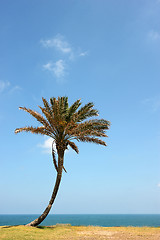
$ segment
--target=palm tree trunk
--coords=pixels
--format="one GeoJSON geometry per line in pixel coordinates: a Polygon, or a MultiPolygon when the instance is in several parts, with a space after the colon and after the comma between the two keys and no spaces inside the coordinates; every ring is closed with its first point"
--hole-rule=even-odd
{"type": "Polygon", "coordinates": [[[46,218],[50,211],[56,197],[60,184],[62,176],[63,163],[64,159],[64,151],[60,150],[62,151],[58,151],[58,167],[57,176],[55,184],[51,198],[48,205],[40,217],[39,217],[33,221],[27,224],[26,226],[36,226],[38,225],[46,218]]]}

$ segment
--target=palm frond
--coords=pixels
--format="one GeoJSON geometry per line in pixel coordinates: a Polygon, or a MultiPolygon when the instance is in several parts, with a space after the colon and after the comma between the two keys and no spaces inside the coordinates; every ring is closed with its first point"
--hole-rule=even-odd
{"type": "Polygon", "coordinates": [[[79,98],[78,100],[74,102],[68,110],[68,114],[67,115],[66,120],[68,123],[71,119],[73,115],[79,107],[81,104],[80,100],[81,101],[79,98]]]}
{"type": "Polygon", "coordinates": [[[68,97],[64,97],[64,114],[66,115],[68,111],[69,106],[68,105],[68,97]]]}
{"type": "Polygon", "coordinates": [[[79,111],[75,114],[76,120],[77,122],[81,122],[89,117],[98,116],[98,110],[94,109],[93,110],[94,104],[92,102],[88,102],[90,103],[86,104],[78,110],[79,111]]]}
{"type": "Polygon", "coordinates": [[[52,137],[54,136],[48,131],[46,129],[44,126],[39,127],[35,127],[29,126],[31,127],[27,127],[17,128],[15,131],[16,134],[22,132],[22,131],[29,132],[36,134],[46,135],[52,137]]]}
{"type": "Polygon", "coordinates": [[[69,139],[68,141],[67,141],[70,147],[77,153],[79,153],[78,147],[77,147],[75,143],[70,141],[69,139]]]}
{"type": "Polygon", "coordinates": [[[30,109],[28,109],[24,107],[19,107],[20,110],[23,110],[27,112],[31,115],[37,119],[37,121],[41,123],[49,129],[47,130],[51,130],[51,126],[50,125],[44,117],[39,113],[30,109]]]}
{"type": "Polygon", "coordinates": [[[42,96],[42,99],[44,106],[46,109],[46,111],[50,113],[51,116],[52,114],[52,110],[49,105],[48,101],[44,98],[42,96]]]}
{"type": "Polygon", "coordinates": [[[86,142],[90,142],[102,145],[107,146],[106,142],[105,142],[102,140],[97,138],[91,137],[77,137],[75,138],[77,141],[86,142]]]}
{"type": "Polygon", "coordinates": [[[54,132],[55,128],[56,122],[55,124],[54,117],[49,113],[51,112],[49,112],[44,108],[41,107],[41,106],[37,106],[41,109],[42,112],[45,116],[50,124],[51,127],[54,132]]]}
{"type": "Polygon", "coordinates": [[[52,142],[52,153],[53,163],[56,170],[58,173],[58,168],[56,159],[55,154],[54,148],[53,147],[53,143],[55,142],[52,142]]]}
{"type": "MultiPolygon", "coordinates": [[[[68,127],[67,129],[67,133],[71,135],[85,134],[90,131],[92,131],[94,133],[93,131],[95,131],[96,134],[98,134],[98,131],[101,135],[105,134],[105,130],[108,130],[110,125],[109,121],[107,121],[103,119],[98,119],[100,120],[92,120],[86,121],[82,123],[76,124],[72,127],[68,127]]],[[[106,135],[103,136],[105,137],[108,135],[104,136],[106,135]]]]}
{"type": "Polygon", "coordinates": [[[86,136],[101,137],[108,137],[105,133],[101,131],[91,130],[87,129],[89,130],[82,131],[78,131],[71,134],[74,136],[79,136],[77,137],[84,136],[86,137],[86,136]]]}
{"type": "Polygon", "coordinates": [[[52,111],[54,116],[54,120],[58,122],[60,117],[59,105],[59,101],[57,100],[55,99],[57,98],[50,98],[51,108],[52,106],[52,111]]]}
{"type": "Polygon", "coordinates": [[[68,108],[69,110],[68,105],[68,97],[63,97],[59,98],[59,107],[61,118],[64,120],[66,120],[66,117],[68,113],[68,108]]]}

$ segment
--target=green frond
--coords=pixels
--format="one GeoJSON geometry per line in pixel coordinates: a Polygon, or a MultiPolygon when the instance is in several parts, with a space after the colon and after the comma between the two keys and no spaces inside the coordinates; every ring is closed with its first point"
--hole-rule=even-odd
{"type": "Polygon", "coordinates": [[[86,119],[90,117],[98,116],[98,110],[94,109],[93,110],[94,104],[91,102],[89,102],[89,103],[80,108],[78,112],[74,115],[76,115],[76,120],[77,122],[81,122],[86,119]]]}
{"type": "Polygon", "coordinates": [[[68,113],[68,98],[66,97],[58,97],[59,109],[60,118],[63,119],[64,122],[66,119],[66,117],[68,113]]]}
{"type": "Polygon", "coordinates": [[[64,114],[66,115],[68,111],[69,106],[68,103],[68,97],[64,97],[64,114]]]}
{"type": "MultiPolygon", "coordinates": [[[[59,106],[58,109],[59,107],[59,112],[61,116],[62,118],[62,116],[66,116],[67,113],[69,108],[68,103],[68,97],[58,97],[58,100],[57,101],[59,106]]],[[[54,103],[55,105],[56,98],[50,98],[50,102],[53,109],[54,107],[54,103]]]]}
{"type": "Polygon", "coordinates": [[[42,99],[44,106],[47,112],[48,111],[52,116],[52,111],[47,100],[46,99],[42,97],[42,99]]]}
{"type": "Polygon", "coordinates": [[[59,108],[59,112],[61,116],[63,115],[64,103],[64,98],[62,97],[58,97],[59,108]]]}
{"type": "Polygon", "coordinates": [[[66,121],[69,122],[72,118],[73,114],[74,114],[81,104],[80,100],[81,102],[80,98],[79,100],[75,101],[68,110],[68,115],[67,113],[66,121]]]}
{"type": "Polygon", "coordinates": [[[57,121],[58,122],[60,118],[59,104],[59,100],[56,100],[56,98],[50,98],[51,108],[52,106],[52,112],[54,116],[55,121],[57,121]]]}

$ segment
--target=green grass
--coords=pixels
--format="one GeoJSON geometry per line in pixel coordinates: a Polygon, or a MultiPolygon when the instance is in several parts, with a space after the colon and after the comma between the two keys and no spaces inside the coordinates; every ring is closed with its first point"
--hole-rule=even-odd
{"type": "Polygon", "coordinates": [[[160,239],[160,228],[154,228],[144,227],[140,228],[136,227],[104,227],[82,226],[76,227],[78,226],[64,225],[55,225],[57,226],[45,227],[38,227],[16,226],[0,226],[0,239],[11,240],[21,240],[25,239],[30,240],[47,240],[51,239],[56,240],[80,240],[89,239],[87,240],[96,239],[94,240],[109,239],[121,239],[119,240],[128,239],[142,239],[146,240],[147,239],[152,240],[152,239],[156,240],[160,239]]]}

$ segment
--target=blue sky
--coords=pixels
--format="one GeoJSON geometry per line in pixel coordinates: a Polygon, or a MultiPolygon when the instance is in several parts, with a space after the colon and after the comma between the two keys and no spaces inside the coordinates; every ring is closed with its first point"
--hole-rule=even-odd
{"type": "Polygon", "coordinates": [[[160,213],[160,97],[160,1],[140,0],[130,1],[106,0],[88,0],[82,1],[78,0],[58,1],[49,0],[19,1],[4,0],[0,5],[0,30],[1,34],[0,43],[0,119],[1,132],[0,145],[0,213],[41,213],[49,202],[56,175],[50,153],[50,140],[41,136],[25,133],[14,135],[14,129],[29,125],[37,126],[37,122],[25,112],[18,110],[19,105],[38,110],[38,105],[42,105],[42,97],[47,98],[61,96],[68,96],[70,104],[80,98],[84,104],[90,101],[94,102],[95,106],[100,112],[100,117],[111,121],[112,125],[108,132],[107,147],[90,144],[78,143],[80,152],[78,155],[71,150],[66,153],[65,160],[65,167],[69,173],[63,175],[62,183],[55,203],[50,213],[160,213]]]}

